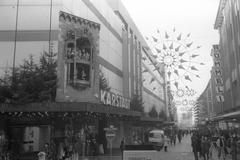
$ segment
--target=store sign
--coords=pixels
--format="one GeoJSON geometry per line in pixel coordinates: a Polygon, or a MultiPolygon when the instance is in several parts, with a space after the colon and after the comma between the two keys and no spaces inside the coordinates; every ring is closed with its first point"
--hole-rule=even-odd
{"type": "Polygon", "coordinates": [[[219,46],[220,45],[213,45],[212,55],[214,63],[214,71],[215,75],[214,76],[216,87],[216,94],[217,92],[216,98],[217,102],[224,102],[224,95],[223,97],[224,91],[224,84],[222,76],[224,74],[222,74],[221,57],[219,46]]]}
{"type": "Polygon", "coordinates": [[[216,98],[218,102],[224,102],[224,96],[222,95],[217,95],[216,98]]]}
{"type": "Polygon", "coordinates": [[[217,86],[216,89],[216,93],[220,94],[224,93],[224,87],[222,86],[217,86]]]}
{"type": "Polygon", "coordinates": [[[222,129],[227,129],[227,125],[226,122],[222,121],[220,121],[219,124],[219,128],[222,129]]]}
{"type": "Polygon", "coordinates": [[[215,75],[218,76],[222,76],[222,71],[219,69],[215,69],[215,75]]]}
{"type": "Polygon", "coordinates": [[[108,141],[112,141],[116,136],[116,134],[117,128],[116,128],[112,125],[111,124],[109,128],[104,128],[104,129],[106,133],[106,137],[108,141]]]}
{"type": "Polygon", "coordinates": [[[123,96],[110,92],[105,90],[101,90],[100,92],[101,96],[100,97],[100,101],[104,104],[117,107],[123,108],[130,109],[130,99],[126,98],[123,97],[123,96]]]}

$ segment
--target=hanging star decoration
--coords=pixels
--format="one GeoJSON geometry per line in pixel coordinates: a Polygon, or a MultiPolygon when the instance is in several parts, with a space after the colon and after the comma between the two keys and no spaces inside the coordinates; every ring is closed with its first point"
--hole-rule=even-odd
{"type": "Polygon", "coordinates": [[[192,82],[194,76],[195,77],[199,78],[200,77],[197,72],[199,71],[199,70],[198,66],[202,65],[206,65],[195,58],[201,56],[195,52],[199,49],[202,47],[199,44],[197,47],[191,39],[191,34],[189,33],[186,35],[182,33],[177,31],[174,27],[170,33],[166,31],[162,33],[164,35],[161,35],[159,30],[157,30],[156,34],[152,36],[149,36],[152,38],[145,39],[152,45],[151,47],[153,52],[153,56],[151,56],[159,62],[152,65],[155,65],[155,70],[159,69],[159,67],[156,67],[156,64],[160,63],[164,66],[167,79],[167,82],[171,83],[177,88],[183,83],[187,83],[192,82]]]}
{"type": "Polygon", "coordinates": [[[155,82],[155,78],[153,76],[150,81],[150,85],[154,80],[155,82]]]}

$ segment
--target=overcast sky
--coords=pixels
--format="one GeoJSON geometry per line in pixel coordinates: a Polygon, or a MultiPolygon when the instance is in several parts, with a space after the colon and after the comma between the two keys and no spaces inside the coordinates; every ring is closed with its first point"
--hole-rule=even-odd
{"type": "Polygon", "coordinates": [[[216,16],[219,3],[219,0],[122,0],[122,1],[129,12],[132,18],[138,27],[141,33],[145,36],[151,36],[158,29],[162,32],[168,31],[175,27],[177,31],[181,32],[185,34],[191,33],[191,38],[194,43],[203,47],[196,52],[200,54],[198,61],[204,62],[206,65],[203,67],[197,67],[200,69],[199,74],[201,78],[197,78],[193,79],[193,83],[189,83],[188,85],[197,91],[197,95],[200,95],[205,88],[210,77],[210,72],[212,65],[212,59],[210,55],[211,48],[213,44],[218,44],[218,31],[214,30],[213,26],[215,21],[216,16]]]}

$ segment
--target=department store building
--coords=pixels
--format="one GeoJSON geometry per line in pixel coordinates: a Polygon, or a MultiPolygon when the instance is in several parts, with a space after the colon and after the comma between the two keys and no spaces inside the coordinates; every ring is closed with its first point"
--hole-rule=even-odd
{"type": "MultiPolygon", "coordinates": [[[[57,83],[56,98],[54,102],[49,102],[25,104],[1,104],[1,120],[0,124],[1,132],[1,137],[7,138],[11,137],[9,147],[15,152],[21,154],[29,152],[37,152],[41,150],[45,143],[54,143],[56,147],[68,144],[75,146],[74,142],[78,142],[85,141],[86,131],[99,137],[99,144],[106,144],[104,128],[113,125],[117,128],[116,137],[113,141],[113,148],[119,148],[121,139],[125,137],[127,141],[131,141],[134,136],[138,135],[141,130],[139,126],[134,129],[135,123],[143,121],[147,124],[152,122],[148,119],[143,117],[141,113],[130,109],[130,103],[132,98],[136,95],[142,99],[144,103],[144,111],[149,112],[152,106],[155,105],[158,112],[163,110],[167,113],[166,100],[165,83],[164,76],[160,74],[159,68],[155,69],[156,62],[153,57],[151,52],[146,49],[147,44],[122,3],[118,0],[9,0],[2,0],[0,3],[0,20],[5,23],[0,23],[0,47],[1,51],[0,66],[0,77],[4,76],[6,70],[17,68],[23,61],[31,55],[36,63],[39,59],[40,55],[44,52],[53,53],[57,53],[56,59],[57,63],[57,83]],[[101,75],[105,78],[110,89],[101,88],[99,79],[101,75]],[[147,69],[149,72],[142,73],[142,69],[147,69]],[[73,143],[72,137],[76,138],[73,143]],[[141,57],[145,57],[144,62],[141,57]]],[[[93,152],[85,150],[85,154],[91,155],[93,152]]],[[[162,123],[162,120],[158,119],[153,123],[162,123]]]]}

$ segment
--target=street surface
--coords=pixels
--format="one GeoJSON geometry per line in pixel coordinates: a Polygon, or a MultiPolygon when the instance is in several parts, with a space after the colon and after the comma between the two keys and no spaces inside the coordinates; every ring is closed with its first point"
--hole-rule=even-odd
{"type": "Polygon", "coordinates": [[[188,136],[184,136],[180,144],[177,140],[175,147],[170,145],[169,146],[168,152],[164,152],[164,151],[159,152],[159,160],[194,160],[194,156],[192,152],[191,143],[191,137],[190,135],[188,136]]]}
{"type": "MultiPolygon", "coordinates": [[[[159,159],[157,160],[194,160],[194,156],[192,151],[191,142],[191,136],[189,135],[184,137],[183,138],[180,144],[178,141],[177,141],[175,146],[173,146],[169,145],[168,152],[164,152],[164,150],[161,150],[159,153],[158,151],[159,157],[158,155],[159,159]]],[[[120,160],[122,159],[120,155],[118,156],[116,155],[112,157],[108,156],[91,157],[80,159],[83,160],[120,160]]],[[[213,156],[208,160],[218,160],[217,153],[215,149],[213,152],[213,156]]],[[[229,160],[231,159],[229,154],[225,160],[229,160]]],[[[203,158],[199,158],[199,160],[203,160],[203,158]]]]}

